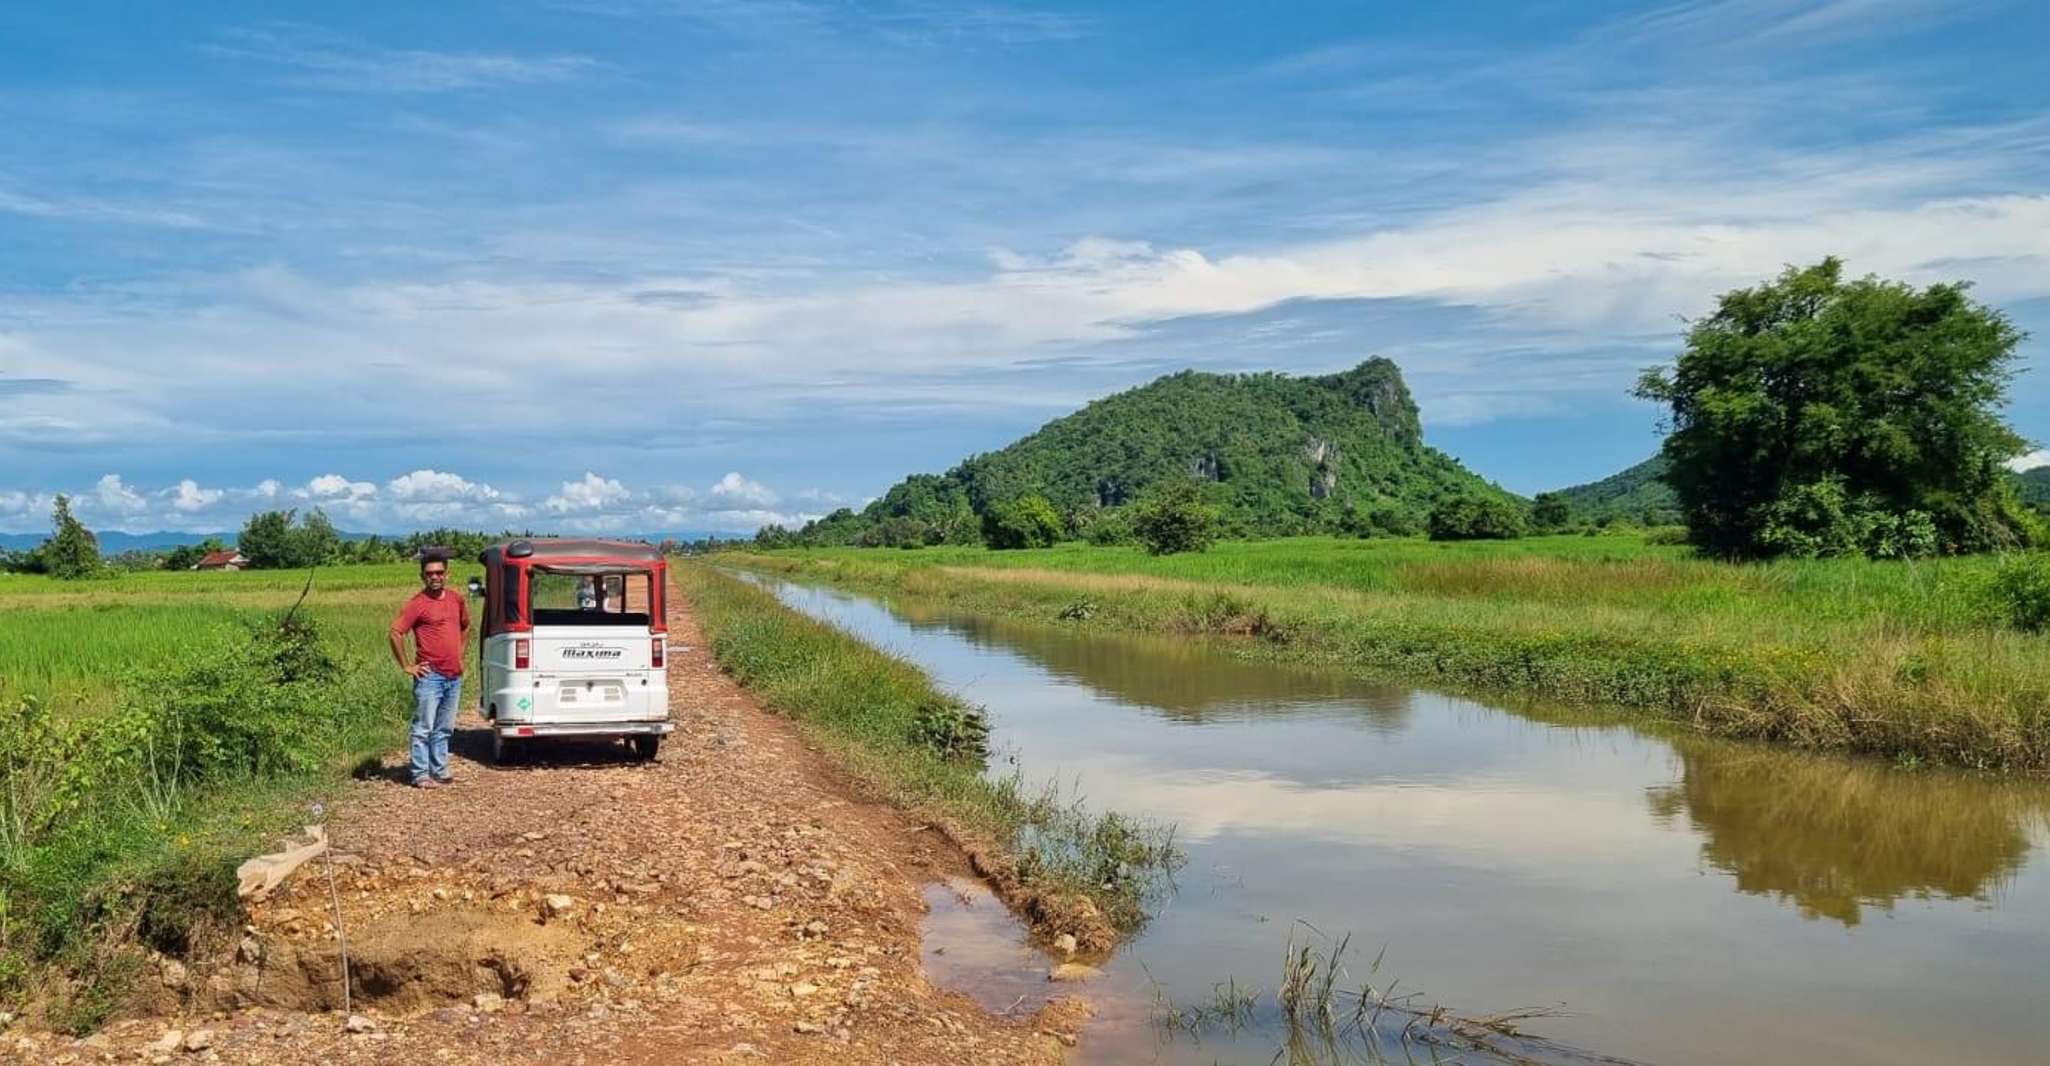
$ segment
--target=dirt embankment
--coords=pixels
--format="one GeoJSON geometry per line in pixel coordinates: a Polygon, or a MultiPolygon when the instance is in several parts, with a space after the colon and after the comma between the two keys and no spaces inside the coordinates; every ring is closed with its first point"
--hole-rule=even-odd
{"type": "Polygon", "coordinates": [[[806,1062],[860,1063],[1057,1062],[1080,1022],[1081,1004],[1060,1000],[1033,1016],[1001,1017],[927,983],[919,966],[920,884],[967,871],[959,849],[895,811],[860,798],[782,720],[760,709],[711,663],[686,604],[672,605],[671,697],[678,727],[655,764],[634,763],[620,744],[557,747],[531,765],[488,766],[488,738],[469,714],[457,729],[456,785],[426,792],[396,784],[402,754],[388,758],[386,777],[355,782],[328,821],[360,1020],[345,1026],[328,886],[318,861],[295,874],[210,964],[163,965],[146,979],[164,1014],[116,1023],[91,1040],[11,1036],[0,1052],[29,1062],[174,1061],[284,1064],[806,1062]]]}

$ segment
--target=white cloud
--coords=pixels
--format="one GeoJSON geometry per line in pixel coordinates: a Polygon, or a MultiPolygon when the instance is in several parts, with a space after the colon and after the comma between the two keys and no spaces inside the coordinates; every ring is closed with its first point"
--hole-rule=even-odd
{"type": "MultiPolygon", "coordinates": [[[[216,532],[238,528],[250,513],[275,507],[281,494],[323,509],[348,531],[390,533],[440,526],[486,530],[538,527],[540,533],[650,533],[713,530],[744,533],[765,524],[799,525],[818,515],[805,511],[781,511],[770,506],[780,495],[765,485],[733,472],[704,494],[682,486],[635,492],[620,481],[588,471],[537,505],[457,473],[421,468],[388,479],[380,491],[375,482],[334,473],[316,477],[299,489],[284,490],[276,479],[264,479],[249,487],[208,488],[189,477],[158,489],[136,488],[112,473],[73,495],[80,515],[94,528],[140,531],[216,532]]],[[[19,488],[0,489],[0,531],[27,532],[45,527],[54,497],[52,492],[19,488]]]]}
{"type": "Polygon", "coordinates": [[[563,482],[559,494],[548,497],[543,506],[552,513],[565,514],[580,512],[607,512],[630,500],[633,494],[621,482],[587,471],[581,480],[563,482]]]}
{"type": "Polygon", "coordinates": [[[54,500],[45,495],[13,490],[0,491],[0,516],[10,520],[27,519],[46,519],[54,500]]]}
{"type": "Polygon", "coordinates": [[[187,478],[160,494],[168,499],[173,509],[183,513],[191,513],[203,510],[220,501],[225,495],[223,490],[202,488],[193,479],[187,478]]]}
{"type": "Polygon", "coordinates": [[[737,472],[729,472],[709,488],[708,495],[712,500],[723,503],[753,505],[759,507],[772,506],[778,502],[778,495],[764,485],[748,479],[737,472]]]}
{"type": "Polygon", "coordinates": [[[392,498],[402,501],[437,502],[497,500],[501,494],[488,484],[470,481],[456,474],[421,468],[387,481],[386,489],[392,498]]]}
{"type": "Polygon", "coordinates": [[[91,513],[116,516],[124,516],[138,514],[148,510],[149,504],[140,494],[125,484],[119,474],[106,474],[97,481],[91,495],[84,501],[90,504],[91,513]]]}
{"type": "Polygon", "coordinates": [[[283,25],[232,30],[207,49],[214,55],[258,61],[297,69],[296,84],[343,91],[394,93],[413,93],[482,89],[569,81],[598,69],[599,65],[589,57],[574,55],[525,56],[506,54],[433,52],[428,50],[378,48],[311,27],[283,25]]]}
{"type": "Polygon", "coordinates": [[[2050,465],[2050,450],[2040,449],[2024,455],[2009,460],[2007,464],[2010,469],[2018,473],[2050,465]]]}
{"type": "Polygon", "coordinates": [[[335,501],[358,501],[368,499],[376,494],[377,488],[373,482],[353,481],[341,475],[331,473],[315,477],[300,489],[293,490],[293,495],[301,498],[324,502],[335,501]]]}

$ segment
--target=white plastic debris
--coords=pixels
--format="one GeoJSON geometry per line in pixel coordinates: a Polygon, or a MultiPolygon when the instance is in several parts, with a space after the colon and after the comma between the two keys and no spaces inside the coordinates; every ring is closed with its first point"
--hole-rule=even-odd
{"type": "Polygon", "coordinates": [[[309,843],[291,845],[281,851],[255,857],[244,862],[237,869],[239,898],[263,899],[301,865],[325,852],[329,845],[323,826],[315,825],[304,827],[309,843]]]}

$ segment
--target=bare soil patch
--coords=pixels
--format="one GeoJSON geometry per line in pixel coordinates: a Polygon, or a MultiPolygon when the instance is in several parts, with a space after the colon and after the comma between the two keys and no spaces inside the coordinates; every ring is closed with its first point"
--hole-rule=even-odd
{"type": "Polygon", "coordinates": [[[249,922],[209,963],[163,964],[149,978],[162,1015],[117,1022],[90,1040],[11,1035],[0,1055],[30,1062],[177,1061],[244,1063],[544,1063],[809,1062],[860,1063],[1059,1062],[1087,1008],[1059,999],[1033,1015],[1002,1017],[928,983],[920,967],[921,884],[970,873],[966,856],[938,833],[860,795],[783,720],[759,708],[710,661],[687,605],[672,597],[670,680],[675,733],[655,763],[636,763],[622,744],[567,744],[543,750],[530,764],[489,766],[489,736],[468,712],[457,731],[454,786],[422,791],[400,785],[402,753],[387,758],[381,774],[355,782],[328,821],[361,1031],[345,1026],[328,884],[317,859],[251,911],[249,922]]]}

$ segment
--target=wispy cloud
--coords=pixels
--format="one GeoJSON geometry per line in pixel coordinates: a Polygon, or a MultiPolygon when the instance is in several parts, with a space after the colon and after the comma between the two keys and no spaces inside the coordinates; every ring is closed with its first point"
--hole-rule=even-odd
{"type": "Polygon", "coordinates": [[[1685,46],[1691,48],[1751,45],[1766,42],[1809,46],[1855,38],[1896,34],[1920,21],[1959,15],[1958,6],[1937,0],[1691,0],[1622,19],[1601,29],[1600,38],[1607,46],[1649,44],[1685,46]]]}
{"type": "Polygon", "coordinates": [[[178,229],[195,229],[207,227],[206,221],[196,215],[173,207],[158,205],[129,205],[81,196],[47,197],[23,194],[0,188],[0,213],[46,219],[100,222],[178,229]]]}
{"type": "Polygon", "coordinates": [[[880,3],[854,5],[795,0],[546,0],[547,6],[564,11],[611,18],[662,19],[710,25],[734,34],[766,36],[800,33],[855,33],[903,46],[1024,45],[1075,40],[1092,33],[1096,20],[1066,11],[988,2],[944,3],[931,0],[886,0],[880,3]]]}
{"type": "Polygon", "coordinates": [[[589,56],[561,54],[543,56],[380,48],[317,27],[289,24],[233,29],[205,49],[214,55],[269,64],[291,70],[294,84],[343,91],[383,93],[423,93],[551,84],[587,76],[601,67],[589,56]]]}

